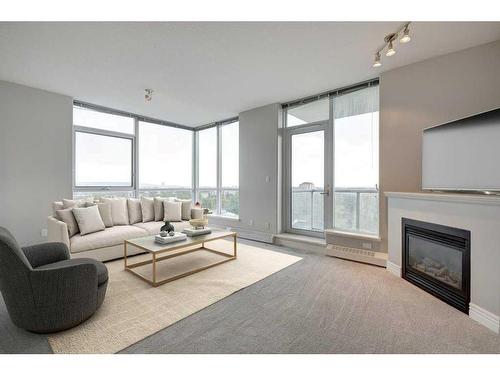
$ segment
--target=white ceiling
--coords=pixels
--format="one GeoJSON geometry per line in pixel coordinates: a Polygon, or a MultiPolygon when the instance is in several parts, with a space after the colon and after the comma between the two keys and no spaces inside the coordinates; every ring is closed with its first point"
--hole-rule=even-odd
{"type": "Polygon", "coordinates": [[[271,103],[287,101],[355,83],[378,76],[381,72],[429,58],[500,39],[500,23],[422,22],[413,23],[411,27],[412,43],[396,45],[397,54],[390,58],[382,56],[383,67],[376,69],[371,66],[374,52],[380,46],[385,35],[396,30],[402,22],[313,22],[309,23],[275,22],[224,22],[100,23],[5,23],[0,23],[0,79],[72,96],[79,100],[191,126],[195,126],[235,116],[242,111],[271,103]],[[155,92],[152,102],[144,103],[144,88],[153,88],[155,92]]]}

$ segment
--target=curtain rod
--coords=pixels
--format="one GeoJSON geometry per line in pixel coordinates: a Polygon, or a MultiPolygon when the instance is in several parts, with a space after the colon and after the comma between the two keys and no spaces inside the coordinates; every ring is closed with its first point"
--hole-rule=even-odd
{"type": "Polygon", "coordinates": [[[225,125],[233,123],[239,120],[239,117],[237,116],[220,121],[214,122],[196,127],[194,128],[196,131],[203,130],[214,127],[220,125],[225,125]]]}
{"type": "Polygon", "coordinates": [[[281,104],[282,108],[288,108],[297,106],[326,98],[331,97],[339,96],[366,88],[379,85],[379,78],[369,80],[333,90],[329,90],[329,91],[295,100],[284,103],[281,104]]]}

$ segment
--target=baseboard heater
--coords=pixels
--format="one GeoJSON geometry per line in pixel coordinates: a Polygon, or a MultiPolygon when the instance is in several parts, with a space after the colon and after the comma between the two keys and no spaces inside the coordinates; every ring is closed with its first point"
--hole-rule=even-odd
{"type": "Polygon", "coordinates": [[[385,253],[371,251],[343,246],[328,244],[326,253],[327,255],[349,260],[370,264],[382,267],[386,267],[387,259],[387,254],[385,253]]]}

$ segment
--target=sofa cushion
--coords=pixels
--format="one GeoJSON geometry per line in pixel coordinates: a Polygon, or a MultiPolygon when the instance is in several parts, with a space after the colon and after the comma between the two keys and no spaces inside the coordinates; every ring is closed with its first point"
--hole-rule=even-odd
{"type": "Polygon", "coordinates": [[[105,227],[111,227],[113,226],[112,213],[111,208],[111,204],[107,203],[97,203],[98,208],[102,219],[105,225],[105,227]]]}
{"type": "Polygon", "coordinates": [[[50,263],[36,268],[36,270],[44,270],[75,265],[83,264],[87,264],[91,263],[95,265],[97,269],[98,285],[105,283],[108,279],[108,272],[107,268],[103,263],[93,259],[87,258],[76,258],[74,259],[69,259],[53,263],[50,263]]]}
{"type": "Polygon", "coordinates": [[[182,204],[181,202],[169,201],[165,201],[164,204],[164,216],[163,220],[166,221],[174,222],[178,222],[182,221],[182,204]]]}
{"type": "Polygon", "coordinates": [[[154,221],[155,219],[154,202],[153,198],[141,197],[140,200],[141,204],[142,222],[147,222],[154,221]]]}
{"type": "Polygon", "coordinates": [[[61,201],[56,201],[52,202],[52,209],[54,217],[58,218],[57,215],[56,211],[64,209],[63,202],[61,201]]]}
{"type": "MultiPolygon", "coordinates": [[[[164,222],[160,221],[153,221],[151,222],[134,224],[134,226],[136,226],[147,231],[149,235],[155,235],[159,233],[160,232],[160,228],[164,225],[164,222]]],[[[180,232],[184,229],[190,227],[190,225],[188,221],[183,221],[179,222],[171,223],[173,225],[176,232],[180,232]]]]}
{"type": "Polygon", "coordinates": [[[163,206],[164,201],[166,201],[170,199],[168,198],[154,197],[154,215],[155,213],[154,219],[155,221],[159,221],[163,220],[164,216],[164,204],[163,206]]]}
{"type": "Polygon", "coordinates": [[[128,198],[127,201],[128,213],[129,219],[129,223],[132,224],[142,222],[142,218],[141,203],[140,199],[130,198],[128,198]]]}
{"type": "Polygon", "coordinates": [[[147,231],[136,226],[126,225],[122,226],[116,226],[108,228],[103,231],[97,232],[82,236],[75,236],[70,239],[70,249],[71,253],[74,253],[122,244],[124,240],[134,238],[142,237],[149,234],[147,231]]]}
{"type": "Polygon", "coordinates": [[[58,210],[56,212],[56,218],[61,221],[62,221],[66,224],[69,236],[70,238],[79,232],[79,229],[78,224],[73,214],[72,209],[73,208],[66,208],[68,209],[64,209],[58,210]]]}
{"type": "Polygon", "coordinates": [[[182,220],[189,220],[192,218],[191,215],[192,200],[190,199],[176,199],[176,202],[181,202],[182,206],[182,220]]]}
{"type": "Polygon", "coordinates": [[[80,231],[80,235],[84,235],[104,230],[105,229],[105,225],[102,219],[97,206],[93,204],[93,206],[82,208],[77,207],[73,208],[73,214],[78,224],[80,231]]]}
{"type": "Polygon", "coordinates": [[[102,202],[111,204],[111,212],[113,221],[113,225],[129,225],[129,221],[127,204],[127,200],[124,198],[102,198],[102,202]]]}
{"type": "Polygon", "coordinates": [[[90,204],[94,203],[94,198],[92,197],[87,197],[89,198],[85,198],[78,200],[63,199],[63,207],[64,209],[68,208],[79,207],[85,207],[86,204],[90,204]]]}

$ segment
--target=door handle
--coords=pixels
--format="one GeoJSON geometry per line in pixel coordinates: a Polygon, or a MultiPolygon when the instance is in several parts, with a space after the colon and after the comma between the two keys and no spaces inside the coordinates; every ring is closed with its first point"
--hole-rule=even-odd
{"type": "Polygon", "coordinates": [[[320,193],[321,195],[325,195],[329,196],[330,194],[330,187],[328,184],[327,186],[322,193],[321,191],[320,193]]]}

